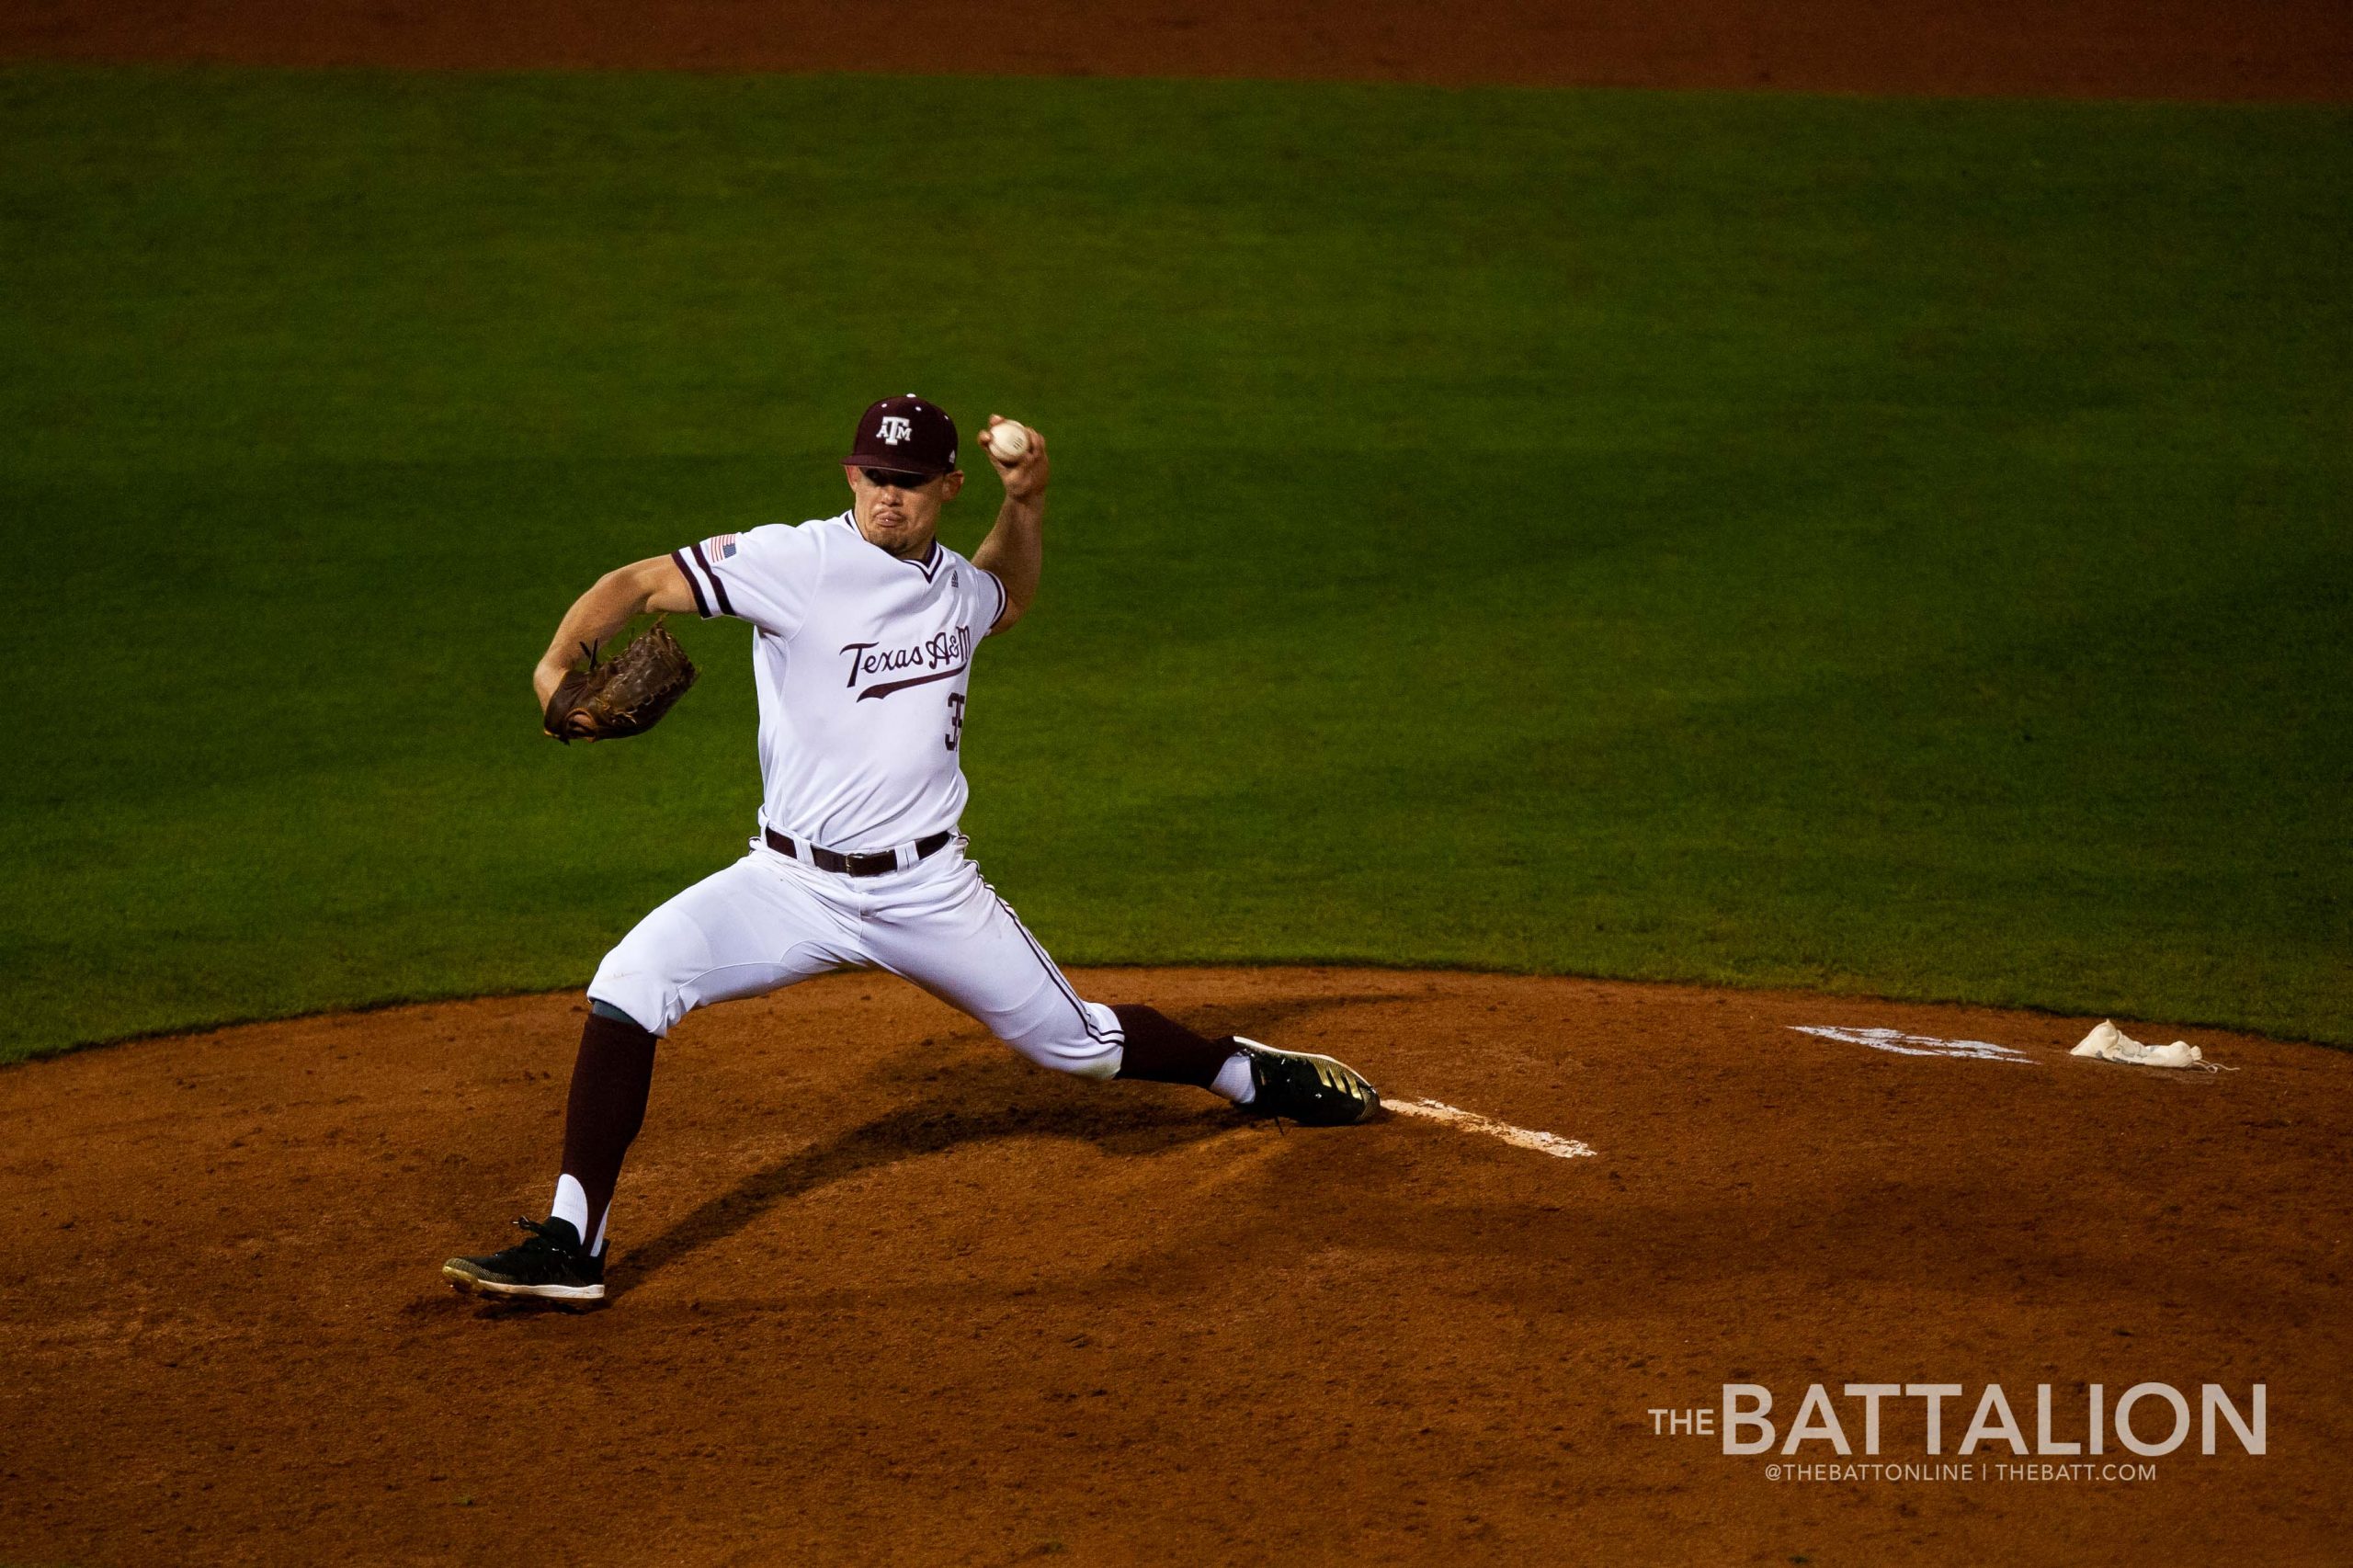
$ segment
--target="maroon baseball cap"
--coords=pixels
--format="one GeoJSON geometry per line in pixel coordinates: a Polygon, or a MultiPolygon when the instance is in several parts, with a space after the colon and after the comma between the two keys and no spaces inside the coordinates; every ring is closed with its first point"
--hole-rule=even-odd
{"type": "Polygon", "coordinates": [[[936,405],[912,393],[878,401],[866,410],[858,424],[847,464],[936,475],[949,473],[956,469],[958,433],[951,417],[936,405]]]}

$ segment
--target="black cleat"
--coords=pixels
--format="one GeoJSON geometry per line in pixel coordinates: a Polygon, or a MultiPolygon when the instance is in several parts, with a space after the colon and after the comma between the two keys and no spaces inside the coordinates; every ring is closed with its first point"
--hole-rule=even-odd
{"type": "Polygon", "coordinates": [[[531,1234],[523,1243],[489,1256],[452,1257],[443,1265],[442,1275],[460,1292],[515,1298],[534,1298],[560,1301],[596,1301],[604,1299],[604,1259],[587,1255],[570,1221],[552,1218],[542,1222],[517,1218],[515,1224],[531,1234]]]}
{"type": "Polygon", "coordinates": [[[1254,1090],[1254,1099],[1238,1108],[1249,1113],[1272,1118],[1288,1118],[1303,1125],[1334,1126],[1356,1124],[1369,1120],[1380,1110],[1381,1097],[1370,1083],[1346,1064],[1327,1056],[1278,1050],[1237,1035],[1233,1040],[1248,1061],[1254,1090]]]}

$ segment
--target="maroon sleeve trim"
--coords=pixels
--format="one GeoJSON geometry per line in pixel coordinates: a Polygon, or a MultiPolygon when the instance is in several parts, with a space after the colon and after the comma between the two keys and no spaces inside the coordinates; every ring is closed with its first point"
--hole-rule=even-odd
{"type": "MultiPolygon", "coordinates": [[[[698,577],[693,562],[689,562],[685,549],[672,551],[672,558],[689,585],[699,615],[704,619],[710,619],[713,613],[698,577]]],[[[699,556],[699,545],[695,550],[699,556]]]]}
{"type": "Polygon", "coordinates": [[[711,566],[704,552],[700,541],[691,547],[696,560],[701,563],[713,587],[721,612],[730,616],[734,615],[724,584],[711,566]]]}

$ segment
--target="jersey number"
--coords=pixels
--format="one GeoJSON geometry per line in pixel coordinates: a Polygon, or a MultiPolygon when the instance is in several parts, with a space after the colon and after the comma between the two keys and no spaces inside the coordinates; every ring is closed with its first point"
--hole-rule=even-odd
{"type": "Polygon", "coordinates": [[[950,694],[949,698],[949,729],[944,739],[945,748],[953,753],[959,748],[963,714],[963,709],[966,699],[963,694],[950,694]]]}

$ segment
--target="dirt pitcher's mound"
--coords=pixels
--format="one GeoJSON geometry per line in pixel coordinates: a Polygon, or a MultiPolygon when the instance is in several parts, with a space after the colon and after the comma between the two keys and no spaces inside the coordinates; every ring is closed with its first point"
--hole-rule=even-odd
{"type": "MultiPolygon", "coordinates": [[[[440,1282],[443,1256],[505,1244],[508,1216],[545,1211],[579,1006],[568,996],[436,1006],[145,1042],[0,1073],[0,1559],[46,1562],[1004,1562],[1064,1553],[1073,1562],[2321,1562],[2347,1540],[2347,1126],[2353,1058],[2200,1030],[2226,1074],[2170,1074],[2068,1058],[2083,1021],[1961,1009],[1531,979],[1299,970],[1095,972],[1088,992],[1342,1054],[1399,1101],[1438,1102],[1533,1134],[1517,1142],[1423,1107],[1361,1129],[1276,1131],[1180,1088],[1079,1083],[1030,1068],[958,1015],[895,981],[848,975],[694,1017],[667,1046],[617,1211],[612,1302],[582,1315],[486,1310],[440,1282]],[[1727,1382],[1766,1386],[1785,1442],[1814,1382],[1831,1402],[1794,1454],[1732,1455],[1677,1412],[1719,1412],[1727,1382]],[[2128,1451],[2116,1409],[2143,1382],[2180,1392],[2186,1440],[2156,1458],[2128,1451]],[[1932,1455],[1924,1395],[1881,1396],[1875,1457],[1852,1384],[1953,1384],[1932,1455]],[[2260,1456],[2202,1396],[2213,1383],[2243,1420],[2266,1387],[2260,1456]],[[2050,1455],[2086,1437],[2097,1384],[2104,1454],[2050,1455]],[[1995,1432],[1986,1385],[1999,1383],[2019,1442],[1995,1432]]],[[[2131,1440],[2160,1447],[2176,1424],[2167,1393],[2136,1399],[2131,1440]]]]}

